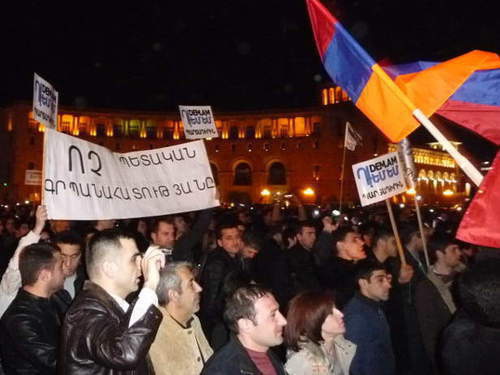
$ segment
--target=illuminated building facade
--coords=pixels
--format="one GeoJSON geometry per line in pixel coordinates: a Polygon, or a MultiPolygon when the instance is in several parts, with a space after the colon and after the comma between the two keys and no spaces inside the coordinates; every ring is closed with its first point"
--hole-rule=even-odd
{"type": "MultiPolygon", "coordinates": [[[[350,165],[387,152],[387,142],[383,135],[354,107],[342,89],[328,87],[321,90],[321,106],[309,108],[237,112],[222,112],[214,111],[219,137],[205,141],[209,158],[223,201],[236,203],[261,202],[270,202],[274,194],[291,192],[301,197],[305,203],[338,201],[345,125],[348,120],[363,138],[363,143],[353,152],[347,151],[345,168],[343,202],[356,204],[357,194],[350,165]]],[[[58,116],[58,130],[119,152],[159,148],[185,142],[183,126],[178,112],[154,112],[119,110],[83,109],[61,107],[58,116]]],[[[0,177],[0,201],[6,202],[39,201],[41,196],[40,185],[28,180],[28,174],[42,170],[43,140],[44,127],[33,120],[30,104],[20,103],[1,110],[0,146],[4,152],[2,160],[5,170],[0,177]]],[[[425,178],[439,178],[447,183],[458,179],[456,169],[450,168],[439,172],[433,168],[425,168],[425,178]]],[[[422,150],[424,164],[434,160],[449,161],[442,151],[422,150]]]]}

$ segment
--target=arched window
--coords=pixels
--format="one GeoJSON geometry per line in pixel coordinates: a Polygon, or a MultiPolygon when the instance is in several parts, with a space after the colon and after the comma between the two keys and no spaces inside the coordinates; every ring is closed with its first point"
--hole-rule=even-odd
{"type": "Polygon", "coordinates": [[[266,182],[270,185],[286,185],[286,170],[283,164],[279,162],[275,162],[270,165],[268,176],[268,181],[266,182]]]}
{"type": "Polygon", "coordinates": [[[212,163],[210,163],[211,171],[216,185],[220,184],[219,183],[218,176],[218,169],[216,165],[212,163]]]}
{"type": "Polygon", "coordinates": [[[235,171],[234,180],[233,185],[247,186],[252,184],[252,174],[251,169],[249,164],[244,162],[241,162],[236,166],[235,171]]]}

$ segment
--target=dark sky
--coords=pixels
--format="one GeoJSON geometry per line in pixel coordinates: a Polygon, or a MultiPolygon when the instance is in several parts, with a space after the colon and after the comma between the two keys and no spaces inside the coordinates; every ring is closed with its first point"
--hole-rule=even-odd
{"type": "MultiPolygon", "coordinates": [[[[303,0],[231,1],[127,1],[21,1],[11,3],[2,18],[4,80],[1,89],[1,106],[15,100],[31,100],[32,75],[34,70],[57,87],[62,104],[79,106],[161,110],[176,109],[178,104],[210,104],[220,109],[252,109],[276,107],[305,106],[317,103],[316,90],[318,82],[328,80],[316,52],[303,0]]],[[[421,59],[436,60],[449,58],[476,48],[498,52],[500,47],[499,28],[492,1],[463,2],[436,0],[422,0],[417,2],[370,0],[339,0],[329,2],[337,16],[376,60],[387,58],[393,62],[405,62],[421,59]]]]}
{"type": "MultiPolygon", "coordinates": [[[[144,110],[177,110],[178,104],[210,104],[217,110],[228,110],[310,106],[318,103],[318,85],[328,81],[315,48],[304,0],[230,1],[173,0],[113,1],[20,1],[5,6],[1,23],[3,79],[0,88],[0,107],[16,100],[31,100],[33,76],[35,71],[58,88],[61,104],[82,107],[122,108],[144,110]]],[[[500,53],[500,29],[494,1],[465,2],[446,0],[422,0],[415,2],[396,0],[339,0],[327,2],[337,17],[376,60],[385,59],[394,63],[422,60],[445,60],[476,48],[500,53]]]]}

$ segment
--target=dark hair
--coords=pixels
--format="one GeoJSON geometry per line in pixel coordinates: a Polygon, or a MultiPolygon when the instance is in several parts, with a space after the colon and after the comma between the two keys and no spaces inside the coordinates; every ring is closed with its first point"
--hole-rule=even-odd
{"type": "Polygon", "coordinates": [[[245,231],[242,236],[242,240],[245,245],[255,249],[258,251],[262,250],[262,246],[263,247],[261,238],[255,233],[250,231],[245,231]]]}
{"type": "Polygon", "coordinates": [[[130,239],[135,241],[135,238],[129,233],[119,229],[108,229],[95,233],[89,241],[85,257],[86,265],[88,274],[91,279],[95,275],[94,271],[96,266],[102,263],[103,259],[107,256],[116,256],[122,248],[121,239],[130,239]]]}
{"type": "Polygon", "coordinates": [[[230,220],[232,221],[227,221],[220,224],[216,227],[216,239],[218,240],[222,238],[222,232],[223,230],[236,228],[237,230],[238,222],[235,220],[230,220]]]}
{"type": "Polygon", "coordinates": [[[61,232],[60,232],[56,234],[55,235],[52,242],[55,244],[62,244],[79,245],[81,248],[83,243],[82,238],[79,234],[73,231],[69,230],[61,232]]]}
{"type": "Polygon", "coordinates": [[[284,333],[284,340],[286,344],[292,351],[300,351],[299,345],[302,337],[304,337],[318,345],[322,339],[321,334],[321,327],[326,318],[332,311],[334,304],[334,299],[331,294],[322,292],[304,292],[296,296],[290,301],[286,318],[287,322],[284,333]]]}
{"type": "Polygon", "coordinates": [[[459,244],[459,241],[454,238],[450,235],[443,233],[439,233],[437,232],[432,235],[429,240],[427,248],[430,261],[433,265],[437,260],[437,251],[441,251],[443,254],[447,246],[454,244],[459,244]]]}
{"type": "Polygon", "coordinates": [[[500,328],[500,259],[490,258],[490,259],[478,262],[461,274],[458,280],[458,289],[459,299],[463,308],[471,319],[482,325],[496,328],[500,328]]]}
{"type": "Polygon", "coordinates": [[[162,216],[164,217],[159,217],[155,219],[154,220],[151,229],[151,233],[157,233],[160,223],[164,223],[169,224],[175,227],[174,221],[173,217],[169,216],[162,216]]]}
{"type": "Polygon", "coordinates": [[[375,247],[376,247],[378,241],[381,240],[386,240],[391,237],[394,237],[394,233],[386,228],[379,228],[375,233],[372,244],[374,248],[375,247]]]}
{"type": "Polygon", "coordinates": [[[368,259],[365,259],[357,263],[357,269],[355,278],[355,282],[359,289],[359,280],[363,279],[369,281],[374,272],[380,270],[387,271],[383,265],[376,261],[368,259]]]}
{"type": "Polygon", "coordinates": [[[33,285],[37,282],[39,275],[42,270],[52,270],[56,262],[55,254],[59,252],[58,248],[46,243],[37,243],[25,247],[21,252],[19,256],[19,269],[21,276],[22,286],[33,285]]]}
{"type": "Polygon", "coordinates": [[[254,284],[249,285],[237,288],[226,300],[226,304],[224,314],[224,319],[229,329],[234,333],[238,334],[238,321],[241,319],[249,319],[255,324],[257,324],[255,319],[256,315],[255,306],[256,301],[268,294],[272,294],[270,290],[262,286],[254,284]]]}
{"type": "Polygon", "coordinates": [[[337,244],[339,242],[340,242],[344,241],[348,233],[355,233],[356,231],[350,226],[346,226],[342,227],[342,226],[335,230],[332,234],[333,250],[336,255],[338,253],[337,244]]]}
{"type": "Polygon", "coordinates": [[[310,220],[306,220],[298,222],[297,227],[297,233],[295,234],[298,234],[302,232],[303,228],[312,228],[316,229],[316,225],[314,221],[310,220]]]}

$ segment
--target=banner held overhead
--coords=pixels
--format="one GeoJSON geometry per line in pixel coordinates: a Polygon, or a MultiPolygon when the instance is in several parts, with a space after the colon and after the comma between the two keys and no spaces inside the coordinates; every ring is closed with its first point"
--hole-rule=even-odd
{"type": "Polygon", "coordinates": [[[43,180],[44,200],[50,219],[88,220],[107,219],[117,219],[153,216],[198,210],[218,206],[219,202],[215,197],[216,188],[203,141],[198,141],[157,149],[125,153],[115,153],[101,146],[49,129],[45,134],[44,157],[44,176],[43,180]]]}
{"type": "Polygon", "coordinates": [[[52,85],[35,73],[34,74],[33,103],[33,110],[34,120],[39,122],[48,128],[53,129],[57,128],[58,98],[58,92],[54,89],[52,85]]]}
{"type": "Polygon", "coordinates": [[[185,135],[187,139],[192,139],[213,138],[218,137],[218,134],[211,107],[209,106],[179,106],[179,109],[184,128],[185,135]]]}
{"type": "Polygon", "coordinates": [[[356,164],[352,166],[355,180],[362,207],[363,206],[379,202],[406,191],[406,186],[404,177],[396,151],[356,164]]]}

